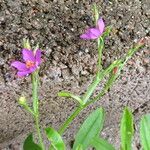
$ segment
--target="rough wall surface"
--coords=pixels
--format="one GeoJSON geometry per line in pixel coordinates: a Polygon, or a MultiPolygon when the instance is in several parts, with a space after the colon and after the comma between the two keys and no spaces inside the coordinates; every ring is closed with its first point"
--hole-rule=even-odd
{"type": "MultiPolygon", "coordinates": [[[[106,25],[112,25],[113,28],[110,37],[105,40],[105,49],[103,53],[103,63],[106,68],[112,61],[121,56],[131,47],[133,43],[144,37],[149,37],[150,17],[149,3],[148,0],[125,0],[121,1],[117,0],[91,0],[87,1],[83,0],[25,0],[0,0],[0,149],[5,150],[19,150],[22,139],[33,129],[33,122],[31,117],[18,105],[17,100],[22,93],[26,96],[31,103],[31,85],[29,77],[19,79],[15,77],[15,71],[10,67],[10,63],[16,59],[20,59],[21,55],[20,50],[22,47],[22,38],[29,38],[34,46],[38,42],[43,50],[43,61],[40,72],[41,82],[40,96],[41,116],[41,122],[44,127],[49,125],[53,126],[57,129],[59,126],[75,108],[75,104],[73,102],[57,97],[57,92],[61,90],[66,90],[71,91],[77,94],[82,94],[92,80],[96,66],[97,56],[96,43],[93,41],[82,41],[79,37],[85,28],[93,25],[92,19],[92,15],[91,7],[95,1],[100,8],[100,12],[105,21],[106,25]]],[[[140,117],[144,114],[150,112],[150,59],[149,40],[146,46],[142,49],[138,51],[125,67],[122,74],[108,94],[105,95],[102,100],[89,107],[77,118],[64,135],[64,138],[69,146],[80,124],[88,113],[97,107],[102,106],[106,109],[106,120],[104,129],[102,135],[118,148],[120,140],[119,137],[119,123],[124,106],[128,106],[132,109],[135,116],[136,125],[135,127],[137,132],[140,117]]],[[[138,134],[136,135],[133,145],[135,150],[140,148],[138,134]]]]}

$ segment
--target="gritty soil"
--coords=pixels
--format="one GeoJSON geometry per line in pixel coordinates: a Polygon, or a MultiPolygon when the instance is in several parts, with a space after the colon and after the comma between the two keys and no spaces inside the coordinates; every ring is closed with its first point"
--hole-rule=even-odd
{"type": "MultiPolygon", "coordinates": [[[[77,94],[82,94],[92,80],[96,69],[97,56],[96,43],[93,41],[82,41],[79,37],[86,27],[93,26],[91,7],[94,2],[99,6],[101,15],[104,18],[106,25],[112,25],[112,32],[105,42],[105,49],[103,53],[103,63],[104,67],[108,66],[112,61],[124,55],[133,44],[143,37],[149,37],[150,17],[150,5],[149,0],[74,0],[0,0],[0,150],[17,150],[21,149],[22,141],[33,128],[33,122],[31,117],[18,105],[17,100],[21,94],[25,95],[31,104],[31,82],[29,77],[18,79],[15,75],[16,71],[9,66],[13,60],[21,58],[22,38],[29,38],[33,46],[38,42],[43,52],[43,61],[40,73],[41,83],[40,96],[41,118],[41,123],[43,127],[52,126],[57,129],[60,125],[75,108],[75,103],[58,97],[57,93],[62,90],[67,90],[77,94]]],[[[119,123],[124,106],[128,106],[132,109],[136,123],[135,127],[136,135],[134,139],[133,146],[134,150],[140,149],[138,130],[139,120],[143,114],[150,112],[150,59],[149,40],[146,45],[135,54],[133,58],[128,63],[124,69],[121,76],[109,92],[100,101],[89,107],[75,119],[75,121],[64,134],[64,139],[68,145],[67,150],[69,150],[75,134],[80,124],[93,109],[102,106],[106,109],[106,118],[105,127],[101,135],[107,139],[119,149],[120,138],[119,135],[119,123]]]]}

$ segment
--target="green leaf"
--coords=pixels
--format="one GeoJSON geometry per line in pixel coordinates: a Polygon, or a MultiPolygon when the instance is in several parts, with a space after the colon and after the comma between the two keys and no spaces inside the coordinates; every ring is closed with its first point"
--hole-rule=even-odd
{"type": "Polygon", "coordinates": [[[51,145],[49,150],[65,150],[65,145],[62,139],[62,138],[56,130],[50,127],[49,127],[45,129],[46,134],[48,138],[51,143],[52,147],[51,145]]]}
{"type": "Polygon", "coordinates": [[[76,149],[77,150],[83,150],[82,145],[78,145],[76,149]]]}
{"type": "Polygon", "coordinates": [[[77,150],[76,149],[78,145],[82,145],[83,150],[86,150],[88,146],[89,146],[91,141],[94,138],[92,137],[98,136],[98,135],[102,129],[103,128],[104,118],[104,110],[102,108],[98,108],[98,109],[91,113],[81,126],[81,127],[78,132],[76,136],[74,145],[73,146],[73,150],[77,150]]]}
{"type": "Polygon", "coordinates": [[[23,146],[23,150],[42,150],[42,149],[38,144],[34,143],[33,138],[32,132],[30,135],[29,133],[29,135],[25,140],[23,146]]]}
{"type": "Polygon", "coordinates": [[[150,150],[150,114],[146,114],[148,115],[143,116],[140,122],[140,137],[142,146],[144,150],[150,150]]]}
{"type": "Polygon", "coordinates": [[[97,137],[93,138],[93,140],[91,142],[91,146],[95,148],[97,149],[95,150],[115,150],[115,148],[109,143],[105,140],[101,138],[97,137]]]}
{"type": "Polygon", "coordinates": [[[131,147],[132,138],[134,134],[133,118],[133,116],[131,112],[128,108],[125,108],[123,114],[123,116],[121,122],[121,146],[122,150],[129,150],[133,149],[131,147]]]}
{"type": "Polygon", "coordinates": [[[65,97],[72,98],[78,102],[79,102],[80,105],[83,105],[83,102],[79,96],[69,93],[69,92],[62,91],[58,93],[58,96],[61,97],[65,97]]]}

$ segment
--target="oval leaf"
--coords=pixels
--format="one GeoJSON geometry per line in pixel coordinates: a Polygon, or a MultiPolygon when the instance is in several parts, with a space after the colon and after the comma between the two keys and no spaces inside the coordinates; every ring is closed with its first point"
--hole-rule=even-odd
{"type": "Polygon", "coordinates": [[[144,150],[150,150],[150,114],[143,116],[140,123],[140,137],[142,146],[144,150]]]}
{"type": "Polygon", "coordinates": [[[78,132],[76,136],[74,145],[73,146],[73,150],[77,150],[76,149],[78,145],[82,145],[82,149],[85,150],[86,150],[88,146],[89,146],[91,141],[94,138],[92,137],[98,136],[98,135],[102,129],[103,128],[104,118],[104,110],[102,108],[98,108],[98,109],[91,113],[88,117],[84,122],[78,132]]]}
{"type": "Polygon", "coordinates": [[[34,143],[33,138],[32,132],[30,135],[29,133],[29,135],[25,140],[23,146],[23,150],[42,150],[42,149],[38,144],[34,143]]]}
{"type": "Polygon", "coordinates": [[[61,137],[58,132],[54,129],[50,127],[49,127],[45,129],[46,134],[49,140],[50,141],[52,146],[51,145],[50,150],[65,150],[65,145],[61,137]]]}
{"type": "Polygon", "coordinates": [[[134,132],[133,120],[133,116],[131,112],[128,108],[125,108],[123,114],[123,116],[121,122],[121,146],[122,150],[130,150],[132,149],[131,146],[132,139],[134,132]]]}
{"type": "Polygon", "coordinates": [[[95,148],[97,149],[95,150],[115,150],[115,148],[109,143],[105,140],[101,138],[97,137],[93,138],[93,140],[91,142],[91,146],[95,148]]]}

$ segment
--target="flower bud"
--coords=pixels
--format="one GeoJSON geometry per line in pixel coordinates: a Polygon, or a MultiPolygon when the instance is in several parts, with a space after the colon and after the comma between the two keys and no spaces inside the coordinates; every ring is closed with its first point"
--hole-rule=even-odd
{"type": "Polygon", "coordinates": [[[94,4],[93,7],[94,17],[96,25],[97,27],[97,23],[99,18],[99,14],[98,9],[96,4],[94,4]]]}
{"type": "Polygon", "coordinates": [[[113,72],[113,74],[116,74],[118,71],[118,67],[114,67],[113,72]]]}
{"type": "Polygon", "coordinates": [[[19,99],[18,103],[21,105],[26,105],[26,98],[23,96],[22,95],[19,99]]]}
{"type": "Polygon", "coordinates": [[[23,47],[27,49],[31,50],[31,48],[30,44],[29,39],[23,39],[23,47]]]}

